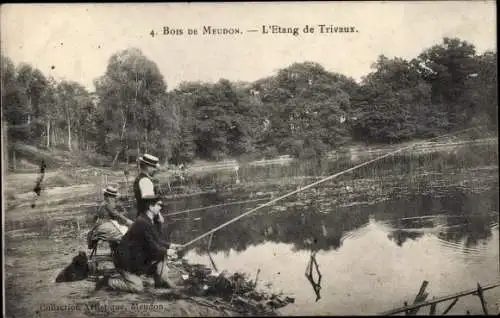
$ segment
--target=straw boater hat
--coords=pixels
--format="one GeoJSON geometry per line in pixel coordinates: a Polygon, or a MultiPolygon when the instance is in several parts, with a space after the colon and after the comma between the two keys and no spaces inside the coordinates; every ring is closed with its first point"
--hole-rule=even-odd
{"type": "Polygon", "coordinates": [[[111,186],[107,186],[103,191],[104,195],[107,195],[113,197],[117,197],[119,194],[117,189],[111,186]]]}
{"type": "Polygon", "coordinates": [[[159,168],[159,158],[156,157],[146,153],[141,157],[138,160],[152,167],[159,168]]]}

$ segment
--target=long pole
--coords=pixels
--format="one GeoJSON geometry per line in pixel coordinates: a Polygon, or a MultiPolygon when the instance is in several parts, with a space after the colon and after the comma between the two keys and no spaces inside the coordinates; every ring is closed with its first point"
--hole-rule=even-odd
{"type": "MultiPolygon", "coordinates": [[[[394,309],[381,313],[379,314],[384,316],[388,315],[392,315],[414,309],[438,303],[457,298],[473,294],[477,292],[477,288],[473,290],[464,291],[434,299],[424,302],[417,303],[410,305],[394,309]]],[[[482,291],[492,289],[500,286],[500,282],[498,283],[491,284],[481,288],[482,291]]]]}
{"type": "Polygon", "coordinates": [[[444,137],[450,135],[454,135],[477,128],[473,127],[456,132],[446,134],[425,140],[425,141],[415,143],[406,147],[402,147],[396,150],[368,161],[362,163],[350,168],[324,178],[320,180],[298,189],[283,195],[246,212],[222,224],[203,234],[180,246],[179,249],[181,250],[205,237],[246,216],[265,207],[269,206],[281,200],[291,196],[295,194],[313,187],[357,169],[405,150],[415,147],[415,146],[435,139],[444,137]]]}

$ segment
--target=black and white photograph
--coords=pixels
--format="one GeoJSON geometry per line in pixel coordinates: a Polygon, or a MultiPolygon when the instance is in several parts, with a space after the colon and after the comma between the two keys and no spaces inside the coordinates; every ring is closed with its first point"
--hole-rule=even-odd
{"type": "Polygon", "coordinates": [[[1,114],[3,315],[10,318],[290,316],[401,315],[500,315],[497,35],[496,1],[299,1],[293,2],[63,3],[1,4],[1,114]]]}

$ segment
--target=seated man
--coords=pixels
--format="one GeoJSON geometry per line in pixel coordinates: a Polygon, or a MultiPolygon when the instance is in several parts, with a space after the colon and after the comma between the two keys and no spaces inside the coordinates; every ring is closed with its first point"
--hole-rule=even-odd
{"type": "Polygon", "coordinates": [[[163,218],[160,212],[162,206],[162,202],[156,195],[149,198],[145,198],[147,209],[145,213],[139,215],[129,230],[123,237],[117,248],[114,258],[114,263],[116,268],[119,272],[120,276],[116,278],[105,277],[97,282],[96,289],[106,286],[113,290],[125,291],[135,293],[143,291],[143,283],[140,276],[152,274],[155,280],[155,286],[166,285],[173,288],[175,285],[169,278],[169,268],[167,265],[167,255],[176,257],[176,249],[180,246],[175,244],[170,244],[160,238],[161,228],[155,225],[155,219],[158,218],[159,222],[163,224],[163,218]]]}
{"type": "Polygon", "coordinates": [[[133,222],[119,213],[116,209],[116,199],[119,195],[117,190],[109,185],[104,191],[104,202],[99,207],[94,219],[95,224],[88,234],[88,248],[92,249],[99,240],[108,241],[111,245],[121,240],[122,236],[127,232],[128,228],[133,222]]]}

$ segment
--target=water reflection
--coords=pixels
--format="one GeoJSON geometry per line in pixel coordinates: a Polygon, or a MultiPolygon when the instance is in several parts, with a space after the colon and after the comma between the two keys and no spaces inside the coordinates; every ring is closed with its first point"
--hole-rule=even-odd
{"type": "MultiPolygon", "coordinates": [[[[387,226],[388,238],[401,247],[408,239],[415,241],[425,234],[432,234],[440,239],[454,243],[463,242],[465,247],[469,248],[491,238],[492,233],[491,228],[498,218],[498,195],[491,191],[479,194],[466,193],[462,188],[448,188],[447,196],[412,193],[404,198],[388,200],[378,203],[353,205],[345,207],[331,206],[327,211],[320,209],[320,203],[328,193],[328,187],[304,197],[278,203],[272,207],[267,207],[216,232],[211,241],[211,251],[216,252],[222,251],[228,254],[230,250],[243,251],[250,246],[256,246],[265,242],[293,244],[294,250],[321,251],[336,250],[340,248],[346,236],[367,225],[371,217],[387,226]]],[[[254,204],[215,209],[210,212],[198,212],[188,213],[181,219],[169,222],[169,240],[180,242],[186,242],[241,214],[258,205],[254,204]]],[[[206,196],[198,203],[206,206],[218,203],[217,199],[206,196]]],[[[203,240],[193,247],[202,254],[206,249],[207,240],[203,240]]]]}
{"type": "Polygon", "coordinates": [[[447,223],[448,229],[447,231],[441,232],[437,235],[440,239],[455,243],[464,242],[464,246],[468,249],[486,241],[491,238],[492,234],[491,226],[494,221],[494,216],[490,216],[490,218],[485,218],[478,216],[473,216],[461,219],[457,218],[449,218],[447,223]]]}
{"type": "Polygon", "coordinates": [[[412,194],[408,198],[381,203],[373,208],[375,218],[380,221],[392,227],[388,237],[401,247],[407,239],[416,240],[426,234],[433,234],[442,240],[454,243],[463,243],[464,247],[469,248],[477,245],[491,238],[493,225],[498,222],[498,187],[494,187],[489,191],[478,194],[468,193],[459,188],[449,188],[446,196],[423,194],[412,194]]]}
{"type": "Polygon", "coordinates": [[[393,241],[399,246],[403,246],[403,245],[408,239],[415,240],[418,238],[422,237],[425,233],[411,232],[400,230],[395,230],[388,234],[388,238],[393,241]]]}
{"type": "MultiPolygon", "coordinates": [[[[250,246],[260,244],[267,241],[281,243],[288,243],[293,244],[296,250],[322,250],[339,249],[343,232],[358,228],[368,221],[369,210],[362,213],[350,213],[346,210],[328,214],[319,213],[314,204],[297,206],[290,205],[281,210],[273,208],[265,208],[222,229],[215,233],[211,245],[213,252],[233,250],[242,251],[250,246]]],[[[184,242],[213,228],[245,212],[249,208],[241,207],[233,207],[229,209],[223,209],[200,215],[201,219],[195,221],[195,215],[189,216],[173,225],[170,240],[184,242]]],[[[197,245],[198,250],[202,252],[204,242],[197,245]]]]}
{"type": "MultiPolygon", "coordinates": [[[[378,221],[388,224],[392,227],[387,236],[400,247],[409,240],[415,241],[427,233],[455,242],[464,240],[466,246],[472,246],[491,236],[489,211],[498,211],[498,184],[497,170],[480,168],[497,165],[497,144],[455,148],[447,152],[433,152],[424,154],[415,152],[398,154],[356,170],[331,182],[300,193],[295,196],[238,221],[217,232],[212,240],[211,247],[214,252],[243,251],[249,247],[268,242],[292,244],[295,250],[336,250],[340,248],[345,237],[366,225],[371,214],[378,221]],[[411,222],[410,217],[419,217],[440,214],[440,219],[421,218],[411,222]],[[466,217],[479,211],[482,215],[466,217]],[[465,216],[460,220],[457,215],[465,216]]],[[[265,167],[242,164],[238,174],[242,185],[233,187],[228,191],[183,201],[170,205],[167,210],[172,211],[195,207],[209,206],[239,199],[240,195],[252,196],[256,191],[265,193],[276,192],[282,194],[314,181],[323,176],[332,174],[379,155],[375,153],[366,153],[361,156],[350,157],[345,155],[334,161],[293,162],[287,165],[279,164],[265,167]]],[[[195,212],[170,220],[168,226],[169,240],[185,242],[237,216],[259,204],[213,209],[209,213],[195,212]]],[[[202,184],[218,184],[231,183],[233,172],[221,170],[203,177],[202,184]]],[[[207,244],[206,240],[197,244],[195,248],[201,252],[207,244]]]]}

